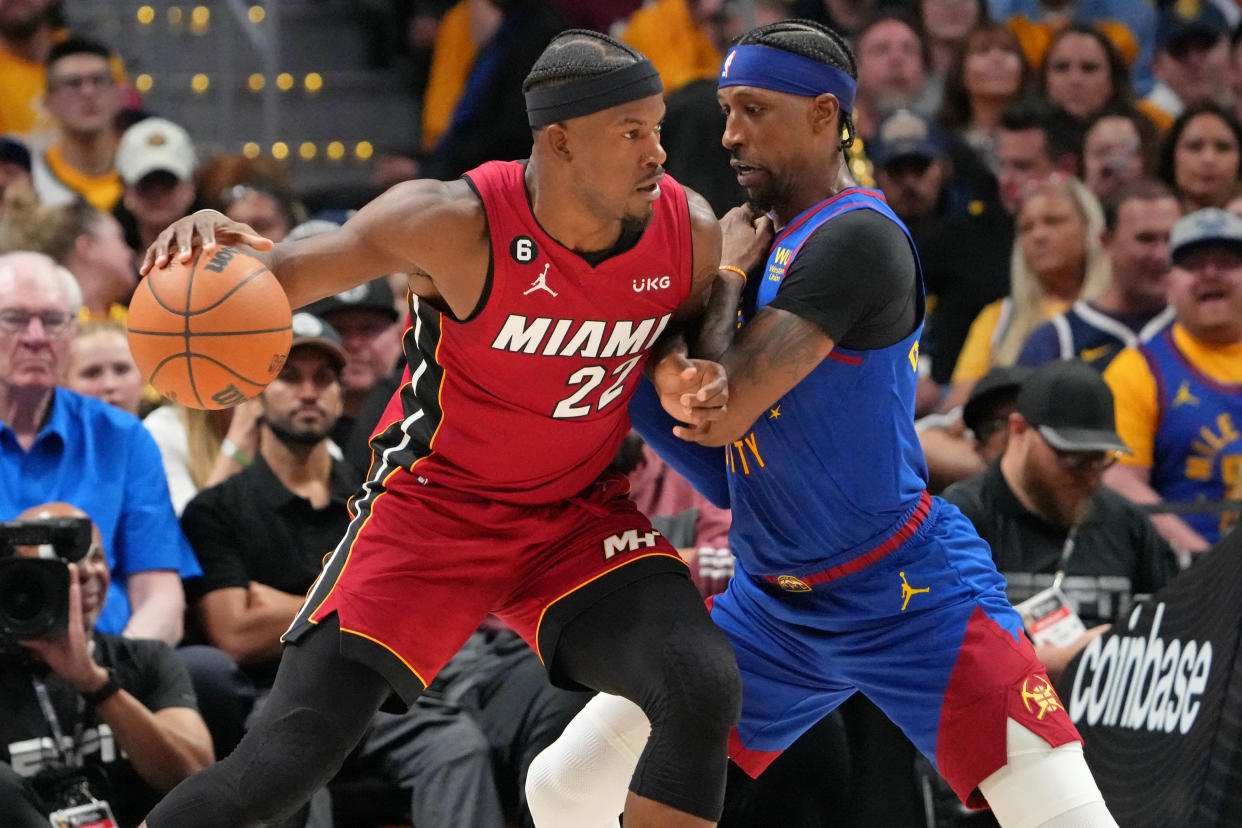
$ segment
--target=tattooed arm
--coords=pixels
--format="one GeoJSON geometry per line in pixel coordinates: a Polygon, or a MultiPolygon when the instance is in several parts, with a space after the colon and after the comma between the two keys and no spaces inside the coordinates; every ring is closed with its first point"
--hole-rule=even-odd
{"type": "Polygon", "coordinates": [[[879,349],[903,340],[919,323],[921,291],[915,260],[906,236],[896,224],[870,210],[857,210],[831,219],[815,231],[797,253],[776,295],[751,317],[720,360],[729,376],[728,406],[723,415],[710,422],[695,421],[686,410],[683,420],[691,425],[675,430],[679,437],[708,445],[724,445],[743,437],[755,421],[816,368],[838,346],[853,350],[879,349]]]}

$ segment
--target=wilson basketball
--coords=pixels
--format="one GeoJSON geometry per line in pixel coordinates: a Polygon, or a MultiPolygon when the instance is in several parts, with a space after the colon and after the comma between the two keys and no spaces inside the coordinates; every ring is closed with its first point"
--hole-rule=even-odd
{"type": "Polygon", "coordinates": [[[214,409],[230,407],[257,395],[280,371],[288,355],[292,340],[291,311],[286,295],[274,275],[260,261],[233,248],[222,247],[208,253],[199,248],[188,263],[171,262],[165,269],[153,269],[139,284],[128,308],[128,340],[136,365],[153,387],[170,400],[195,408],[214,409]]]}

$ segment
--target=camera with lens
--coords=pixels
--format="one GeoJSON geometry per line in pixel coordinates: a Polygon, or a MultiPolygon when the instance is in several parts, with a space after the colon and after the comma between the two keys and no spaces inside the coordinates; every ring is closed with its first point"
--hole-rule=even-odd
{"type": "Polygon", "coordinates": [[[57,517],[0,523],[0,648],[8,649],[20,640],[54,637],[66,633],[69,611],[69,576],[68,563],[81,561],[90,552],[92,540],[91,520],[81,517],[57,517]],[[25,557],[16,551],[24,546],[38,549],[38,557],[25,557]]]}

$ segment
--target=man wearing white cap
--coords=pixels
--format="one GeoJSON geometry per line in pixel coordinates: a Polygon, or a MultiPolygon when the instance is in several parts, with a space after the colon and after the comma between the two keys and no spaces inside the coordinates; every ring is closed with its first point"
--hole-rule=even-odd
{"type": "MultiPolygon", "coordinates": [[[[1174,225],[1170,238],[1172,264],[1167,297],[1176,314],[1173,326],[1137,348],[1126,348],[1103,374],[1116,399],[1117,431],[1132,452],[1106,473],[1105,482],[1137,503],[1234,499],[1242,496],[1242,290],[1242,219],[1214,207],[1188,214],[1174,225]]],[[[1219,539],[1238,517],[1235,512],[1216,510],[1184,515],[1158,514],[1152,521],[1175,548],[1188,552],[1205,550],[1219,539]]]]}
{"type": "Polygon", "coordinates": [[[188,132],[176,123],[160,117],[149,117],[130,126],[121,137],[115,163],[124,187],[118,218],[126,228],[127,242],[137,250],[145,250],[164,227],[190,212],[196,193],[195,176],[197,161],[194,145],[188,132]]]}

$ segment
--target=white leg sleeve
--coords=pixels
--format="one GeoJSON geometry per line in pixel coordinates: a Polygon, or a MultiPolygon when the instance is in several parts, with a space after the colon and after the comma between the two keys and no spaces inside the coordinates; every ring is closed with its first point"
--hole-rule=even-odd
{"type": "Polygon", "coordinates": [[[601,693],[596,695],[570,723],[560,738],[537,756],[529,768],[526,785],[528,804],[537,828],[619,828],[618,815],[624,810],[629,784],[650,733],[650,724],[640,707],[626,699],[601,693]]]}
{"type": "Polygon", "coordinates": [[[1006,828],[1117,828],[1117,824],[1108,811],[1083,756],[1080,743],[1074,742],[1054,749],[1043,739],[1010,718],[1007,723],[1007,764],[981,782],[979,786],[999,823],[1006,828]]]}

